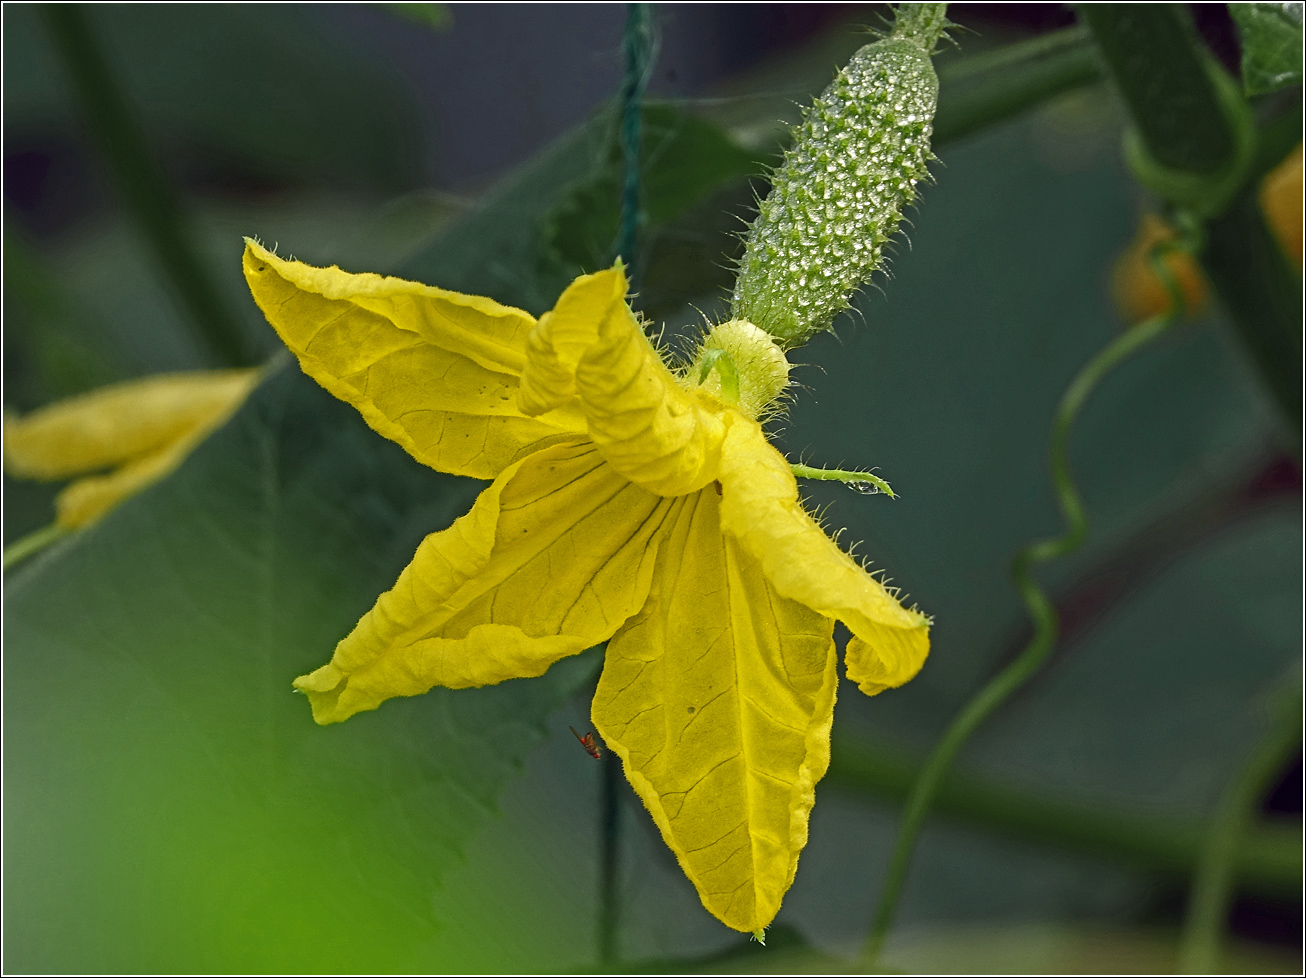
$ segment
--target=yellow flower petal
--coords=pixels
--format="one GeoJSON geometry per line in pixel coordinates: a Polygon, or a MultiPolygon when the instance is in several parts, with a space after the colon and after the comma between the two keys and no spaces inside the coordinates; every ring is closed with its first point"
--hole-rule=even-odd
{"type": "Polygon", "coordinates": [[[767,579],[778,593],[829,617],[843,621],[853,633],[844,657],[848,675],[868,696],[905,683],[919,671],[929,651],[928,619],[918,612],[906,610],[816,525],[799,503],[795,479],[787,462],[767,441],[759,424],[735,415],[723,448],[720,479],[723,487],[721,526],[761,563],[767,579]]]}
{"type": "Polygon", "coordinates": [[[575,440],[547,448],[506,469],[478,498],[471,511],[446,530],[428,536],[398,580],[337,647],[332,662],[294,683],[309,694],[318,723],[337,722],[394,696],[420,694],[437,685],[455,688],[492,684],[511,678],[540,675],[555,661],[604,641],[644,604],[661,536],[661,524],[672,504],[629,483],[608,466],[590,442],[575,440]]]}
{"type": "Polygon", "coordinates": [[[678,496],[696,491],[716,479],[724,433],[721,407],[682,388],[663,363],[634,318],[626,302],[627,281],[619,266],[576,279],[560,298],[553,311],[537,323],[526,345],[529,353],[517,402],[527,414],[553,409],[578,397],[590,436],[618,472],[652,492],[665,496],[678,496]]]}
{"type": "Polygon", "coordinates": [[[758,562],[720,531],[718,494],[711,488],[675,501],[675,523],[663,544],[647,606],[609,641],[603,674],[593,703],[593,722],[609,746],[621,756],[628,776],[709,911],[732,928],[749,933],[769,925],[795,875],[799,853],[805,844],[815,782],[826,772],[837,676],[831,620],[775,593],[758,562]]]}
{"type": "Polygon", "coordinates": [[[198,429],[210,430],[220,424],[245,398],[258,380],[258,369],[163,374],[121,383],[56,403],[19,418],[5,417],[3,433],[4,465],[11,475],[46,480],[62,479],[154,455],[198,429]]]}
{"type": "MultiPolygon", "coordinates": [[[[1173,303],[1168,288],[1154,270],[1150,256],[1154,246],[1161,242],[1175,239],[1178,235],[1164,220],[1155,214],[1143,213],[1134,239],[1115,261],[1111,275],[1111,294],[1118,310],[1129,323],[1134,324],[1169,310],[1173,303]]],[[[1209,288],[1200,266],[1192,255],[1182,251],[1174,251],[1165,255],[1162,262],[1174,278],[1182,296],[1185,314],[1196,316],[1202,312],[1209,300],[1209,288]]]]}
{"type": "Polygon", "coordinates": [[[518,381],[526,361],[525,343],[535,321],[528,313],[479,298],[374,274],[351,275],[334,267],[323,269],[280,259],[250,240],[244,253],[244,273],[255,300],[306,372],[337,397],[355,406],[374,430],[401,445],[420,462],[441,471],[489,479],[539,446],[585,429],[582,417],[566,407],[531,418],[517,408],[518,381]]]}
{"type": "Polygon", "coordinates": [[[1300,266],[1303,258],[1303,150],[1301,144],[1263,178],[1259,196],[1260,204],[1268,224],[1286,255],[1300,266]]]}
{"type": "Polygon", "coordinates": [[[61,491],[55,499],[56,525],[68,530],[80,529],[94,522],[120,502],[171,473],[212,429],[207,426],[192,431],[163,449],[130,462],[110,474],[79,479],[61,491]]]}

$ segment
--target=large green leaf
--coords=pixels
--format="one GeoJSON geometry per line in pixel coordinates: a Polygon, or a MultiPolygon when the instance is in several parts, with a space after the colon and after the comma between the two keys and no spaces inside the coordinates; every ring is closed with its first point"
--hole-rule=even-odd
{"type": "MultiPolygon", "coordinates": [[[[499,187],[480,208],[411,259],[399,271],[402,276],[451,289],[490,296],[538,314],[546,311],[573,277],[608,265],[613,260],[619,215],[619,189],[622,167],[612,113],[606,110],[565,136],[499,187]]],[[[669,106],[651,106],[643,110],[643,207],[650,223],[645,235],[651,239],[720,187],[763,168],[757,157],[734,144],[717,126],[669,106]]]]}
{"type": "Polygon", "coordinates": [[[1249,95],[1265,94],[1294,84],[1301,85],[1303,77],[1303,4],[1299,2],[1281,3],[1229,3],[1228,8],[1238,28],[1242,45],[1242,68],[1245,89],[1249,95]]]}
{"type": "Polygon", "coordinates": [[[5,605],[4,770],[6,966],[17,971],[326,971],[422,969],[437,965],[421,957],[436,931],[431,896],[471,834],[493,813],[498,793],[542,736],[542,720],[593,671],[593,659],[570,660],[540,679],[396,702],[339,727],[317,728],[289,681],[319,663],[405,564],[423,534],[446,524],[468,504],[476,484],[426,471],[288,364],[281,365],[236,416],[167,481],[128,502],[95,527],[34,561],[8,582],[5,605]]]}
{"type": "MultiPolygon", "coordinates": [[[[665,104],[648,106],[642,111],[641,170],[641,202],[648,224],[667,225],[723,182],[761,171],[762,163],[753,155],[738,146],[716,125],[665,104]]],[[[624,167],[614,117],[607,112],[592,123],[607,130],[608,150],[591,172],[568,186],[559,201],[545,219],[542,247],[553,257],[574,267],[575,275],[608,266],[614,259],[620,213],[624,167]]]]}

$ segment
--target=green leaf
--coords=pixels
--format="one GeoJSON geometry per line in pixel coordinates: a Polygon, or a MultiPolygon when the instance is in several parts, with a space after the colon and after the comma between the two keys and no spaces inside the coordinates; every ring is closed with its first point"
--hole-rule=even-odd
{"type": "MultiPolygon", "coordinates": [[[[399,275],[442,287],[489,296],[539,314],[549,308],[573,277],[611,264],[618,225],[622,167],[613,116],[606,111],[566,135],[502,185],[484,205],[406,264],[399,275]]],[[[643,109],[643,207],[649,223],[645,233],[650,239],[725,185],[763,169],[757,156],[737,146],[718,126],[669,106],[655,105],[643,109]]]]}
{"type": "Polygon", "coordinates": [[[1303,3],[1229,3],[1228,8],[1239,30],[1242,46],[1242,70],[1245,89],[1248,95],[1264,94],[1292,85],[1301,85],[1303,77],[1303,3]]]}
{"type": "MultiPolygon", "coordinates": [[[[716,125],[666,105],[649,105],[642,109],[643,133],[641,155],[642,207],[648,224],[667,225],[724,182],[760,171],[762,162],[736,144],[716,125]]],[[[611,116],[595,121],[609,128],[607,156],[593,172],[570,185],[553,211],[545,217],[544,246],[566,263],[574,264],[577,273],[604,267],[614,261],[624,165],[611,116]]]]}
{"type": "Polygon", "coordinates": [[[290,680],[327,660],[335,643],[395,578],[425,533],[445,526],[467,506],[477,484],[432,473],[368,429],[356,413],[284,363],[231,421],[198,450],[173,477],[129,501],[92,529],[32,560],[6,583],[4,757],[7,892],[8,966],[21,971],[425,971],[436,964],[421,957],[438,925],[430,911],[432,895],[472,834],[493,814],[500,791],[543,737],[542,722],[595,670],[593,656],[570,660],[539,679],[401,700],[342,725],[318,729],[290,680]]]}

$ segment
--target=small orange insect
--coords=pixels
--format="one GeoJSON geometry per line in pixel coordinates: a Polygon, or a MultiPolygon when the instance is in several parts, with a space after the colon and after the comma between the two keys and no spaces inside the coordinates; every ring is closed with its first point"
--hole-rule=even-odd
{"type": "Polygon", "coordinates": [[[601,759],[602,754],[596,740],[595,734],[591,732],[583,736],[578,733],[575,728],[569,726],[569,728],[589,754],[596,759],[601,759]]]}

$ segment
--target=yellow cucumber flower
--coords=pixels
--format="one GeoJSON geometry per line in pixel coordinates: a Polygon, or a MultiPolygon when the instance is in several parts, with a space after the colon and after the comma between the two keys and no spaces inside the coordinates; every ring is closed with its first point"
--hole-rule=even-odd
{"type": "Polygon", "coordinates": [[[844,658],[849,677],[872,695],[914,677],[928,652],[928,619],[901,604],[827,537],[801,506],[790,465],[768,442],[756,417],[786,388],[789,364],[764,332],[737,320],[716,328],[706,340],[699,362],[729,358],[737,370],[671,372],[648,340],[626,303],[627,281],[620,266],[576,279],[541,319],[495,302],[400,280],[288,262],[249,241],[243,265],[253,296],[308,375],[357,409],[372,427],[436,470],[492,480],[466,515],[425,539],[396,583],[338,645],[329,664],[296,680],[320,724],[340,721],[393,697],[541,675],[555,661],[608,641],[591,717],[710,911],[731,928],[751,933],[769,925],[793,879],[818,781],[827,770],[836,681],[835,618],[853,632],[844,658]]]}
{"type": "Polygon", "coordinates": [[[92,524],[120,502],[172,472],[200,442],[235,411],[257,383],[259,369],[247,369],[169,373],[120,383],[43,407],[21,418],[6,414],[3,426],[4,468],[15,477],[52,481],[84,475],[63,489],[56,498],[56,527],[67,532],[92,524]]]}

